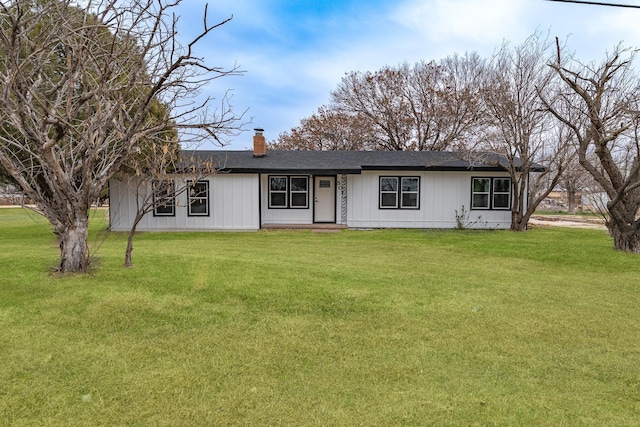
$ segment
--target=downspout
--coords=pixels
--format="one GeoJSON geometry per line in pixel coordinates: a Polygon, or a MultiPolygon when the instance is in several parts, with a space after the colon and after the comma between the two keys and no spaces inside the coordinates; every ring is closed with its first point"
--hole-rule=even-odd
{"type": "Polygon", "coordinates": [[[108,209],[109,215],[108,214],[109,221],[108,230],[112,232],[112,223],[113,225],[112,218],[112,212],[111,205],[112,207],[111,200],[111,188],[110,183],[111,179],[110,178],[107,182],[107,196],[109,203],[108,209]]]}
{"type": "Polygon", "coordinates": [[[258,180],[259,178],[258,187],[258,209],[259,219],[258,230],[262,229],[262,178],[262,174],[258,172],[258,180]]]}
{"type": "MultiPolygon", "coordinates": [[[[527,173],[527,177],[526,184],[527,188],[526,189],[526,198],[525,202],[524,211],[527,212],[528,210],[528,206],[530,198],[530,173],[527,173]]],[[[527,223],[524,230],[528,230],[528,225],[529,221],[527,221],[527,223]]]]}

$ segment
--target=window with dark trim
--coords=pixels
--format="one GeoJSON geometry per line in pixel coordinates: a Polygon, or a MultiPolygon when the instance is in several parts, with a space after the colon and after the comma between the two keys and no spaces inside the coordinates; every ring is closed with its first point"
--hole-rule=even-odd
{"type": "Polygon", "coordinates": [[[269,178],[269,208],[287,208],[288,180],[286,176],[274,176],[269,178]]]}
{"type": "Polygon", "coordinates": [[[420,177],[414,176],[381,176],[379,179],[379,209],[419,209],[420,181],[420,177]]]}
{"type": "Polygon", "coordinates": [[[268,204],[269,208],[282,209],[290,208],[295,209],[304,209],[309,207],[309,176],[269,176],[269,189],[268,204]]]}
{"type": "Polygon", "coordinates": [[[291,208],[308,208],[308,185],[309,181],[308,177],[290,177],[290,202],[289,204],[291,208]]]}
{"type": "Polygon", "coordinates": [[[472,192],[471,209],[480,210],[509,210],[511,207],[511,201],[512,189],[511,178],[503,177],[478,177],[472,179],[472,192]]]}
{"type": "Polygon", "coordinates": [[[153,216],[175,216],[175,184],[173,180],[159,181],[152,181],[153,193],[153,203],[154,205],[153,216]]]}
{"type": "Polygon", "coordinates": [[[492,205],[493,209],[503,209],[508,210],[511,206],[511,178],[493,178],[493,184],[492,189],[493,193],[492,198],[492,205]]]}
{"type": "Polygon", "coordinates": [[[188,188],[188,216],[209,216],[209,181],[187,181],[188,188]]]}
{"type": "Polygon", "coordinates": [[[380,191],[379,208],[398,208],[398,177],[380,177],[380,191]]]}

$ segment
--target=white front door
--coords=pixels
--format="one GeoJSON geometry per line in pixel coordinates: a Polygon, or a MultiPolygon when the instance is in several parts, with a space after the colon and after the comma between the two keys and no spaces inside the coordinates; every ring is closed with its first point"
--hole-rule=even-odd
{"type": "Polygon", "coordinates": [[[316,176],[314,179],[314,222],[336,223],[336,200],[335,177],[331,176],[316,176]]]}

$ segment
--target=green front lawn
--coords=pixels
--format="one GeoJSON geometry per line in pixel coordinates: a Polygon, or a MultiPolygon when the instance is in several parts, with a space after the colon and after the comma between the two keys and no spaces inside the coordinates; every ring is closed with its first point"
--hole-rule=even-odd
{"type": "Polygon", "coordinates": [[[218,233],[149,233],[136,236],[133,270],[122,268],[126,235],[105,235],[104,210],[94,217],[91,244],[99,246],[92,274],[60,277],[50,273],[57,260],[56,242],[45,220],[22,209],[0,209],[0,425],[76,426],[149,425],[185,426],[240,425],[640,425],[640,257],[614,251],[609,237],[602,231],[537,227],[525,233],[474,231],[386,230],[331,233],[294,232],[218,233]]]}

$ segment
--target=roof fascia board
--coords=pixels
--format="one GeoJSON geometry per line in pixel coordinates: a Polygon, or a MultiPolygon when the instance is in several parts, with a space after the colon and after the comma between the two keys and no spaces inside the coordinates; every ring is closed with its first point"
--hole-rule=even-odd
{"type": "Polygon", "coordinates": [[[246,173],[257,173],[280,174],[299,174],[322,175],[351,174],[361,174],[361,169],[307,169],[303,168],[297,169],[257,168],[225,168],[220,170],[222,172],[235,174],[246,173]]]}

